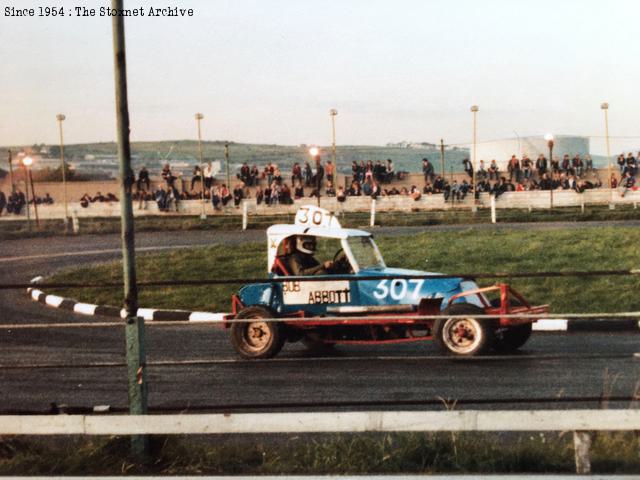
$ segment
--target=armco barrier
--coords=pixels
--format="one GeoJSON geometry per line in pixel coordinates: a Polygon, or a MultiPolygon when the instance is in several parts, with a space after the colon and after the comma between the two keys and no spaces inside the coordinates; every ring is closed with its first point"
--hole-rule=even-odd
{"type": "Polygon", "coordinates": [[[588,474],[591,470],[589,453],[593,431],[640,431],[640,409],[622,410],[585,410],[451,411],[439,412],[405,411],[325,412],[266,413],[175,415],[112,415],[108,416],[80,415],[0,416],[0,435],[120,435],[249,434],[274,433],[388,432],[510,432],[573,431],[577,474],[588,474]]]}
{"type": "MultiPolygon", "coordinates": [[[[440,210],[470,210],[475,205],[470,194],[463,201],[445,202],[443,194],[424,195],[417,201],[407,196],[378,197],[375,202],[377,212],[406,212],[440,210]]],[[[618,190],[599,189],[588,190],[581,194],[571,190],[553,191],[553,208],[572,207],[579,207],[591,205],[616,205],[640,203],[640,191],[629,191],[623,197],[618,190]]],[[[295,201],[290,205],[273,205],[257,204],[255,198],[245,200],[247,207],[228,205],[220,210],[214,210],[210,202],[205,203],[206,214],[214,216],[229,215],[243,215],[246,207],[246,215],[253,216],[284,214],[294,214],[301,205],[315,203],[315,199],[305,198],[295,201]]],[[[551,209],[551,195],[549,191],[506,192],[496,199],[496,209],[551,209]]],[[[160,212],[155,202],[151,201],[141,210],[134,201],[134,215],[139,217],[146,216],[165,216],[174,215],[199,216],[202,211],[202,203],[197,200],[187,200],[178,202],[178,211],[160,212]]],[[[321,206],[333,212],[370,212],[372,208],[372,198],[365,196],[347,198],[344,202],[338,202],[335,197],[321,197],[321,206]]],[[[70,214],[78,218],[101,217],[120,217],[120,202],[90,204],[88,208],[82,208],[78,202],[70,202],[69,207],[70,214]]],[[[64,206],[60,204],[38,206],[39,217],[43,219],[64,219],[64,206]]],[[[479,208],[491,208],[491,195],[484,193],[479,196],[479,208]]],[[[2,216],[0,220],[26,219],[26,213],[20,216],[2,216]]]]}

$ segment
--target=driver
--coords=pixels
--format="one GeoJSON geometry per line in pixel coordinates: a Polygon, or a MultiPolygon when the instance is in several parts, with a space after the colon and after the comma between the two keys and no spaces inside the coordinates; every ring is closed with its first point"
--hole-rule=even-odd
{"type": "Polygon", "coordinates": [[[291,275],[298,276],[325,275],[329,273],[334,266],[334,262],[330,261],[326,261],[321,264],[315,259],[314,255],[316,251],[316,241],[315,237],[306,235],[299,235],[289,241],[289,248],[294,250],[283,259],[291,275]]]}

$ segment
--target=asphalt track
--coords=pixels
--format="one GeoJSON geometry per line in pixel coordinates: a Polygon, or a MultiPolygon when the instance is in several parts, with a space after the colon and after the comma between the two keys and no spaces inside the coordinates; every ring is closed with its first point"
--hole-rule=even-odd
{"type": "MultiPolygon", "coordinates": [[[[536,333],[518,356],[458,360],[442,357],[431,342],[380,347],[364,346],[339,347],[331,357],[320,357],[297,344],[288,344],[276,359],[257,362],[237,361],[224,331],[210,325],[187,324],[178,326],[148,326],[147,345],[150,408],[182,411],[245,405],[249,411],[265,404],[271,410],[282,404],[286,410],[298,405],[305,410],[320,408],[328,401],[334,407],[347,408],[351,401],[366,409],[366,402],[376,402],[377,408],[444,408],[444,403],[477,400],[482,403],[460,405],[455,408],[580,408],[597,406],[599,402],[537,403],[536,398],[630,396],[639,391],[640,379],[639,334],[628,332],[536,333]],[[521,403],[483,403],[495,399],[517,400],[521,403]],[[420,401],[434,401],[430,406],[409,405],[420,401]]],[[[47,411],[51,402],[78,407],[100,405],[127,406],[123,328],[116,326],[109,328],[40,329],[0,329],[0,412],[47,411]]],[[[0,245],[0,283],[26,282],[38,274],[46,275],[69,266],[117,259],[121,242],[117,234],[4,241],[0,245]]],[[[231,246],[240,242],[264,242],[264,231],[230,232],[194,231],[141,233],[136,236],[139,255],[171,248],[216,244],[231,246]]],[[[0,325],[111,321],[100,317],[87,317],[50,308],[31,301],[24,291],[0,291],[0,325]]],[[[377,235],[409,235],[422,231],[467,229],[463,226],[376,228],[377,235]]],[[[564,224],[536,224],[534,228],[567,228],[564,224]]],[[[577,227],[598,228],[604,223],[578,223],[577,227]]],[[[497,226],[527,230],[531,224],[497,226]]],[[[630,402],[618,402],[615,407],[627,407],[630,402]]]]}

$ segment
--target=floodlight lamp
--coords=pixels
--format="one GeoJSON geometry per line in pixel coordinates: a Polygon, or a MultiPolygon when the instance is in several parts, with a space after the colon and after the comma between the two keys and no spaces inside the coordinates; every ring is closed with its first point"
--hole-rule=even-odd
{"type": "Polygon", "coordinates": [[[309,154],[313,157],[315,157],[319,155],[319,149],[316,147],[311,147],[309,150],[309,154]]]}

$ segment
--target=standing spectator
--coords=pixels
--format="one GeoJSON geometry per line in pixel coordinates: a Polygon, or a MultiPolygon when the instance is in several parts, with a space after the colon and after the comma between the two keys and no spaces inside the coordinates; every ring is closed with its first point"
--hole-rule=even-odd
{"type": "Polygon", "coordinates": [[[233,191],[233,197],[234,205],[237,209],[238,208],[245,195],[244,194],[244,183],[239,183],[241,184],[236,185],[233,191]]]}
{"type": "Polygon", "coordinates": [[[266,166],[265,165],[264,172],[264,177],[266,178],[267,184],[267,185],[271,185],[273,181],[273,176],[275,171],[275,167],[270,160],[266,166]]]}
{"type": "Polygon", "coordinates": [[[176,177],[172,174],[169,163],[165,163],[162,170],[161,175],[166,184],[167,187],[173,187],[176,177]]]}
{"type": "Polygon", "coordinates": [[[359,167],[357,162],[356,161],[352,161],[351,170],[352,168],[352,180],[357,181],[359,180],[359,167]]]}
{"type": "Polygon", "coordinates": [[[334,181],[335,167],[331,160],[328,160],[326,163],[325,167],[324,167],[327,180],[329,182],[333,183],[334,181]]]}
{"type": "Polygon", "coordinates": [[[488,170],[490,180],[498,180],[499,176],[499,168],[495,159],[492,159],[488,170]]]}
{"type": "Polygon", "coordinates": [[[292,170],[291,182],[294,186],[298,183],[302,182],[302,170],[299,163],[295,162],[293,165],[292,170]]]}
{"type": "Polygon", "coordinates": [[[556,174],[560,172],[560,164],[559,160],[557,156],[553,156],[553,157],[550,162],[551,174],[556,174]]]}
{"type": "Polygon", "coordinates": [[[210,194],[212,203],[214,210],[219,210],[222,208],[220,207],[221,201],[220,190],[219,186],[215,185],[213,185],[210,190],[210,194]]]}
{"type": "Polygon", "coordinates": [[[470,179],[471,178],[473,177],[473,166],[469,159],[465,158],[462,162],[464,171],[466,172],[470,179]]]}
{"type": "Polygon", "coordinates": [[[509,181],[511,181],[515,178],[516,182],[520,182],[520,162],[514,153],[508,163],[509,181]]]}
{"type": "Polygon", "coordinates": [[[547,161],[546,157],[542,154],[540,154],[537,159],[535,164],[535,168],[537,173],[538,179],[541,179],[543,175],[547,173],[547,161]]]}
{"type": "Polygon", "coordinates": [[[620,173],[621,175],[624,174],[624,170],[626,165],[626,160],[625,162],[624,154],[620,154],[617,158],[617,163],[619,167],[620,173]]]}
{"type": "Polygon", "coordinates": [[[483,181],[487,179],[487,172],[485,168],[484,160],[480,160],[479,165],[479,167],[476,173],[477,180],[479,181],[483,181]]]}
{"type": "Polygon", "coordinates": [[[238,177],[242,183],[247,184],[249,184],[250,180],[250,168],[247,162],[243,162],[243,163],[240,169],[240,173],[239,173],[238,177]]]}
{"type": "Polygon", "coordinates": [[[226,206],[231,199],[233,198],[226,184],[222,184],[220,190],[220,195],[221,201],[223,206],[226,206]]]}
{"type": "Polygon", "coordinates": [[[522,165],[522,170],[525,182],[529,180],[531,176],[532,162],[526,154],[524,156],[523,154],[522,165]]]}
{"type": "Polygon", "coordinates": [[[428,182],[433,183],[435,176],[434,172],[434,168],[428,158],[423,158],[422,162],[422,169],[425,181],[430,181],[428,182]]]}
{"type": "Polygon", "coordinates": [[[205,164],[203,173],[205,190],[210,191],[211,187],[213,183],[213,169],[211,161],[209,161],[205,164]]]}
{"type": "Polygon", "coordinates": [[[593,171],[593,161],[590,155],[587,154],[585,157],[585,162],[586,172],[590,172],[593,171]]]}
{"type": "Polygon", "coordinates": [[[4,209],[7,204],[7,200],[5,195],[1,190],[0,193],[0,216],[2,216],[2,213],[4,209]]]}
{"type": "Polygon", "coordinates": [[[140,170],[138,175],[137,186],[137,192],[146,191],[150,191],[150,180],[149,173],[145,165],[143,165],[140,170]],[[146,188],[142,189],[143,185],[147,186],[146,188]]]}
{"type": "Polygon", "coordinates": [[[305,186],[310,187],[311,187],[312,182],[313,178],[313,172],[309,162],[305,162],[304,173],[305,186]]]}
{"type": "Polygon", "coordinates": [[[251,186],[257,185],[258,183],[259,172],[258,168],[255,164],[251,166],[250,174],[250,178],[251,186]]]}
{"type": "Polygon", "coordinates": [[[389,157],[386,161],[384,177],[385,182],[389,183],[393,180],[395,175],[394,166],[392,161],[389,157]]]}
{"type": "Polygon", "coordinates": [[[259,205],[261,204],[264,198],[265,194],[261,186],[258,185],[258,186],[255,192],[256,200],[256,204],[259,205]]]}
{"type": "Polygon", "coordinates": [[[562,172],[566,175],[570,173],[571,168],[571,164],[568,153],[563,156],[562,164],[561,162],[561,168],[562,172]]]}
{"type": "Polygon", "coordinates": [[[583,162],[579,154],[576,154],[572,160],[572,166],[574,173],[578,178],[582,177],[583,173],[583,162]]]}
{"type": "Polygon", "coordinates": [[[318,158],[315,175],[314,175],[312,179],[313,183],[312,187],[318,189],[322,187],[324,175],[325,172],[321,160],[318,158]]]}
{"type": "Polygon", "coordinates": [[[193,193],[195,183],[198,182],[202,182],[203,175],[201,169],[199,165],[196,165],[194,168],[192,177],[191,182],[191,187],[190,189],[193,193]]]}
{"type": "Polygon", "coordinates": [[[631,152],[630,151],[627,155],[626,161],[627,169],[631,174],[634,177],[637,173],[637,163],[631,152]]]}

